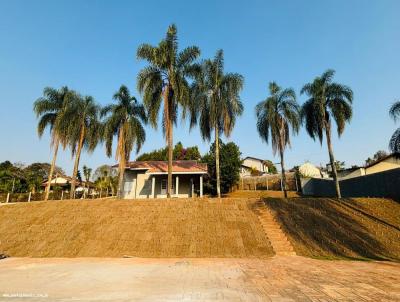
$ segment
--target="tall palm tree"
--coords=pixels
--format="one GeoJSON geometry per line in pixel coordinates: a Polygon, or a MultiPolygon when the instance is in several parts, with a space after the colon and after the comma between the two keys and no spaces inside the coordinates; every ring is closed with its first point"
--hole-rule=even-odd
{"type": "Polygon", "coordinates": [[[350,122],[352,115],[352,109],[353,93],[351,89],[347,86],[333,82],[334,70],[328,70],[319,77],[316,77],[313,82],[307,84],[301,89],[301,94],[305,93],[310,98],[302,105],[302,119],[305,123],[306,129],[308,133],[313,139],[318,138],[321,144],[325,133],[333,176],[335,182],[336,194],[339,199],[341,195],[337,172],[331,139],[332,131],[332,121],[336,122],[339,138],[344,130],[346,122],[350,122]]]}
{"type": "Polygon", "coordinates": [[[71,107],[70,105],[70,115],[69,142],[73,157],[75,154],[75,159],[71,183],[70,197],[72,200],[75,196],[76,181],[78,170],[81,153],[83,148],[89,152],[93,152],[101,138],[102,130],[102,126],[99,120],[100,111],[100,107],[91,96],[87,96],[83,97],[76,94],[71,107]]]}
{"type": "Polygon", "coordinates": [[[68,141],[68,135],[69,121],[64,117],[68,114],[70,106],[73,101],[74,95],[73,91],[69,90],[65,85],[63,88],[57,89],[46,87],[43,92],[43,96],[38,99],[34,102],[34,107],[33,109],[39,121],[37,129],[40,138],[43,134],[45,129],[49,127],[51,138],[51,146],[54,150],[53,156],[48,177],[48,181],[46,186],[44,199],[48,201],[50,188],[55,166],[58,150],[60,144],[65,148],[68,141]]]}
{"type": "Polygon", "coordinates": [[[89,183],[92,172],[92,169],[87,167],[85,164],[83,167],[83,172],[85,179],[86,184],[86,188],[88,191],[89,194],[90,187],[89,183]]]}
{"type": "Polygon", "coordinates": [[[90,179],[92,173],[92,169],[87,167],[85,164],[83,167],[83,172],[85,179],[85,180],[87,183],[91,180],[90,179]]]}
{"type": "Polygon", "coordinates": [[[163,132],[166,139],[168,148],[168,170],[167,197],[171,197],[172,179],[173,139],[173,127],[176,123],[178,106],[187,107],[189,102],[189,85],[187,80],[193,73],[194,66],[193,63],[200,54],[199,48],[194,46],[188,47],[178,53],[178,48],[177,29],[175,25],[170,25],[165,38],[159,42],[158,46],[154,46],[147,44],[142,44],[137,51],[137,57],[147,61],[149,65],[140,71],[137,78],[137,86],[138,90],[143,96],[143,102],[148,112],[150,122],[153,127],[157,128],[158,115],[162,102],[163,106],[162,120],[163,132]]]}
{"type": "Polygon", "coordinates": [[[114,94],[113,99],[118,103],[105,106],[101,112],[102,116],[107,116],[104,125],[104,138],[106,146],[106,150],[107,156],[111,157],[113,138],[115,134],[117,137],[116,159],[119,163],[119,176],[117,197],[121,198],[123,190],[123,181],[124,171],[134,145],[136,145],[136,152],[139,152],[146,138],[143,124],[147,124],[147,118],[143,104],[139,104],[135,97],[131,96],[127,87],[122,85],[118,91],[114,94]]]}
{"type": "Polygon", "coordinates": [[[235,73],[224,73],[224,67],[223,50],[218,50],[213,60],[205,60],[202,64],[201,69],[196,73],[195,80],[191,88],[191,93],[192,101],[186,109],[190,111],[191,115],[191,128],[196,124],[199,117],[199,128],[203,139],[209,141],[211,137],[211,132],[214,132],[215,140],[215,149],[217,188],[217,196],[221,197],[220,182],[220,166],[219,151],[220,133],[230,136],[235,124],[236,118],[242,114],[243,110],[243,106],[239,94],[243,87],[244,78],[239,74],[235,73]]]}
{"type": "MultiPolygon", "coordinates": [[[[400,128],[398,128],[393,134],[390,140],[389,145],[390,150],[394,153],[396,153],[400,152],[400,128]]],[[[396,122],[399,117],[400,119],[400,101],[396,101],[391,107],[389,113],[393,120],[396,122]]]]}
{"type": "Polygon", "coordinates": [[[272,148],[274,155],[279,152],[281,166],[282,180],[282,185],[285,198],[287,198],[287,192],[284,159],[284,152],[287,146],[290,146],[290,128],[293,133],[297,134],[299,130],[301,122],[300,117],[300,108],[296,101],[296,96],[294,90],[290,88],[284,90],[274,82],[269,83],[270,96],[256,105],[257,129],[262,140],[268,143],[270,137],[271,138],[272,148]]]}

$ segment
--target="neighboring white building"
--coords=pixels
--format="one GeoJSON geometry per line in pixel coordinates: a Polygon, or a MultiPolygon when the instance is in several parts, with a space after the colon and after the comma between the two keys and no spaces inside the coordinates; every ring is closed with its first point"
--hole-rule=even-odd
{"type": "Polygon", "coordinates": [[[264,174],[269,172],[269,170],[265,160],[260,159],[252,157],[246,157],[243,161],[241,167],[240,176],[243,177],[247,176],[251,176],[251,173],[254,169],[260,172],[260,174],[264,174]]]}
{"type": "MultiPolygon", "coordinates": [[[[51,190],[57,187],[62,188],[60,189],[64,191],[68,191],[70,190],[72,178],[68,176],[63,176],[55,175],[57,176],[53,177],[50,183],[50,188],[51,190]]],[[[77,192],[86,190],[84,191],[88,192],[88,188],[92,188],[94,187],[93,183],[84,181],[80,182],[77,178],[76,183],[76,190],[77,192]]],[[[42,183],[42,187],[45,188],[47,185],[48,181],[47,180],[42,183]]]]}
{"type": "Polygon", "coordinates": [[[368,175],[385,171],[393,169],[397,169],[400,168],[400,154],[391,154],[365,167],[358,167],[346,169],[338,171],[338,176],[340,180],[342,180],[356,177],[368,175]]]}
{"type": "Polygon", "coordinates": [[[367,175],[380,172],[386,171],[388,170],[400,168],[400,153],[393,153],[373,163],[365,168],[365,174],[367,175]]]}
{"type": "Polygon", "coordinates": [[[338,171],[338,176],[339,180],[347,179],[357,177],[366,175],[366,169],[362,167],[353,167],[355,168],[350,168],[338,171]]]}
{"type": "Polygon", "coordinates": [[[317,167],[312,164],[308,162],[305,163],[299,167],[299,171],[302,176],[304,177],[317,178],[321,178],[321,171],[317,167]]]}

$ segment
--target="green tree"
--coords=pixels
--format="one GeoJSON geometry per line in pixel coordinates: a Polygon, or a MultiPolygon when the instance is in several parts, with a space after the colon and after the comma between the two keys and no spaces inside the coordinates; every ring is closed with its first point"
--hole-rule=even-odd
{"type": "MultiPolygon", "coordinates": [[[[25,176],[26,182],[27,182],[29,191],[30,191],[34,193],[40,190],[41,188],[41,184],[42,184],[44,180],[48,179],[49,173],[49,172],[51,165],[47,163],[32,163],[23,169],[23,172],[25,176]]],[[[65,175],[65,173],[60,167],[56,166],[54,168],[54,174],[57,175],[65,175]]]]}
{"type": "MultiPolygon", "coordinates": [[[[40,138],[43,134],[47,126],[50,130],[51,140],[51,145],[54,149],[54,152],[48,177],[49,180],[53,179],[52,178],[56,161],[58,149],[60,144],[65,148],[68,142],[68,129],[70,125],[68,116],[65,116],[70,112],[69,108],[74,98],[74,93],[65,86],[58,90],[50,87],[45,88],[43,92],[43,96],[35,101],[33,109],[39,121],[37,130],[40,138]]],[[[48,200],[50,190],[50,180],[46,186],[45,195],[45,200],[48,200]]]]}
{"type": "Polygon", "coordinates": [[[277,170],[276,166],[272,163],[273,162],[269,160],[265,160],[264,162],[267,166],[268,168],[268,172],[272,174],[277,174],[277,170]]]}
{"type": "Polygon", "coordinates": [[[372,158],[368,157],[366,161],[365,162],[367,166],[372,164],[388,156],[387,152],[383,150],[379,150],[374,154],[372,158]]]}
{"type": "Polygon", "coordinates": [[[76,177],[79,183],[80,182],[81,183],[82,182],[82,178],[80,170],[77,170],[76,177]]]}
{"type": "MultiPolygon", "coordinates": [[[[180,141],[174,146],[173,153],[173,160],[200,160],[201,156],[197,146],[194,146],[185,148],[180,141]]],[[[138,161],[164,161],[168,160],[168,148],[161,148],[163,149],[159,149],[146,153],[142,154],[135,159],[138,161]]]]}
{"type": "Polygon", "coordinates": [[[182,159],[187,160],[199,160],[201,159],[201,155],[199,150],[197,146],[193,146],[185,149],[185,151],[184,155],[182,159]]]}
{"type": "Polygon", "coordinates": [[[9,160],[4,162],[0,163],[0,192],[8,192],[12,193],[17,192],[26,192],[28,188],[28,184],[25,176],[23,172],[22,168],[15,164],[13,165],[9,160]]]}
{"type": "Polygon", "coordinates": [[[344,161],[340,161],[336,160],[335,163],[335,167],[337,171],[341,171],[345,169],[345,163],[344,161]]]}
{"type": "Polygon", "coordinates": [[[92,172],[92,169],[87,167],[85,164],[83,167],[83,172],[85,179],[87,187],[88,189],[89,187],[89,183],[92,172]]]}
{"type": "Polygon", "coordinates": [[[164,161],[168,160],[167,149],[168,148],[164,148],[160,149],[154,150],[153,151],[139,155],[136,159],[138,161],[164,161]]]}
{"type": "Polygon", "coordinates": [[[112,190],[112,195],[114,195],[117,190],[118,180],[118,176],[115,169],[108,165],[102,165],[95,170],[94,175],[95,185],[99,190],[100,188],[101,194],[103,190],[109,191],[107,190],[112,190]]]}
{"type": "Polygon", "coordinates": [[[331,166],[333,171],[333,177],[335,182],[336,194],[338,198],[341,198],[340,188],[336,170],[335,161],[331,139],[332,133],[332,121],[336,122],[339,138],[344,131],[346,122],[350,122],[352,115],[352,109],[353,93],[351,89],[347,86],[333,82],[334,70],[328,70],[319,77],[316,77],[313,82],[307,84],[302,88],[301,93],[305,93],[310,98],[302,105],[302,119],[305,123],[306,129],[311,138],[318,138],[321,144],[325,132],[331,166]]]}
{"type": "MultiPolygon", "coordinates": [[[[391,152],[395,153],[399,153],[400,151],[400,128],[398,128],[393,134],[390,140],[389,144],[389,148],[391,152]]],[[[397,120],[400,116],[400,101],[396,101],[391,107],[389,111],[389,113],[392,119],[396,122],[397,120]]]]}
{"type": "Polygon", "coordinates": [[[157,129],[159,111],[163,102],[162,119],[163,132],[167,141],[168,151],[168,171],[167,196],[171,198],[172,176],[173,144],[173,127],[177,120],[178,106],[187,107],[189,102],[189,85],[187,79],[192,75],[194,68],[193,63],[200,54],[200,50],[194,46],[188,47],[178,53],[178,46],[177,29],[175,25],[170,25],[165,38],[159,42],[158,46],[154,46],[147,44],[142,44],[137,51],[137,57],[147,61],[149,65],[140,71],[137,78],[137,86],[138,90],[143,96],[143,101],[148,113],[150,122],[153,127],[157,129]]]}
{"type": "MultiPolygon", "coordinates": [[[[238,146],[232,142],[225,144],[220,140],[219,144],[220,150],[220,167],[221,171],[220,176],[220,188],[222,193],[227,193],[238,182],[240,177],[241,158],[241,153],[238,146]]],[[[218,194],[217,187],[217,176],[216,171],[215,148],[216,144],[212,142],[209,152],[202,158],[202,162],[207,163],[208,169],[208,178],[205,183],[205,189],[214,195],[218,194]]]]}
{"type": "Polygon", "coordinates": [[[229,137],[235,125],[236,118],[242,114],[243,110],[243,106],[239,94],[243,87],[244,78],[239,74],[235,73],[224,73],[224,67],[223,50],[218,50],[213,60],[205,60],[196,75],[195,80],[191,88],[191,93],[193,101],[189,109],[191,114],[191,128],[195,126],[199,119],[199,126],[202,138],[209,141],[213,130],[214,136],[216,166],[216,185],[218,198],[221,196],[220,181],[220,158],[219,154],[220,150],[219,143],[220,134],[224,134],[229,137]]]}
{"type": "Polygon", "coordinates": [[[143,124],[147,124],[147,117],[143,105],[138,102],[135,97],[131,96],[127,87],[122,85],[119,90],[114,94],[113,99],[118,103],[106,106],[101,110],[102,116],[107,116],[104,126],[104,138],[106,146],[106,153],[109,158],[112,154],[112,145],[114,136],[117,135],[117,145],[115,158],[119,163],[119,175],[117,196],[121,199],[123,191],[123,178],[126,164],[129,160],[134,145],[136,145],[136,152],[139,152],[146,138],[145,131],[143,124]]]}
{"type": "Polygon", "coordinates": [[[80,158],[82,149],[84,149],[91,153],[96,147],[98,143],[102,138],[102,126],[99,120],[100,107],[91,96],[80,97],[82,96],[76,94],[74,101],[70,107],[72,119],[70,122],[69,133],[69,142],[72,154],[75,158],[71,184],[70,197],[72,200],[75,196],[76,181],[80,158]]]}
{"type": "Polygon", "coordinates": [[[290,146],[290,128],[294,134],[298,133],[300,126],[300,108],[296,101],[296,96],[293,89],[281,89],[275,82],[271,82],[269,85],[270,96],[256,105],[257,129],[262,140],[268,143],[271,137],[272,150],[275,155],[278,150],[280,156],[280,160],[282,177],[282,182],[285,198],[287,198],[287,190],[285,170],[284,159],[284,153],[287,146],[290,146]]]}

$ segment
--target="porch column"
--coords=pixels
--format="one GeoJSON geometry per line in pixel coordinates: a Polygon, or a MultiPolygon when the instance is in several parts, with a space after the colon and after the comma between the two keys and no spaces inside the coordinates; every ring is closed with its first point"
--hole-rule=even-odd
{"type": "Polygon", "coordinates": [[[152,176],[152,186],[151,197],[154,198],[155,198],[155,176],[152,176]]]}
{"type": "Polygon", "coordinates": [[[194,196],[194,185],[193,178],[191,178],[190,181],[190,186],[191,198],[195,197],[194,196]]]}
{"type": "Polygon", "coordinates": [[[176,180],[175,191],[176,196],[178,197],[179,187],[179,178],[180,177],[176,176],[176,180]]]}
{"type": "Polygon", "coordinates": [[[203,197],[203,175],[200,175],[200,197],[203,197]]]}

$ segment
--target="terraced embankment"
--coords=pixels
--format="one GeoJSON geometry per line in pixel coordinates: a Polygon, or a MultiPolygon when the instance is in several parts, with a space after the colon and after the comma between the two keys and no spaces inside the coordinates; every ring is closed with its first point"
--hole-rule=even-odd
{"type": "Polygon", "coordinates": [[[274,255],[271,245],[253,209],[254,202],[247,199],[217,199],[183,200],[150,200],[136,201],[114,200],[58,201],[24,203],[0,206],[0,252],[12,256],[25,257],[123,257],[124,255],[141,257],[267,257],[274,255]]]}
{"type": "Polygon", "coordinates": [[[343,258],[387,260],[400,261],[400,203],[389,199],[373,198],[359,198],[338,200],[326,198],[297,198],[289,199],[265,198],[265,203],[293,246],[297,255],[328,259],[343,258]]]}

